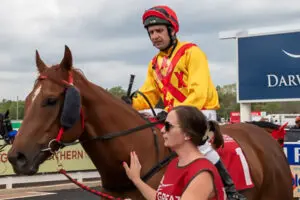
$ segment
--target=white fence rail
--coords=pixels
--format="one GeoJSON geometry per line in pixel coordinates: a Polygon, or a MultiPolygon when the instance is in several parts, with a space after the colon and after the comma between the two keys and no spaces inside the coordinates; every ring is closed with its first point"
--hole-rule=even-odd
{"type": "MultiPolygon", "coordinates": [[[[25,176],[12,176],[0,177],[0,185],[5,185],[6,189],[12,189],[14,184],[34,183],[41,183],[57,181],[64,181],[69,180],[62,174],[41,174],[43,175],[25,176]]],[[[99,173],[96,171],[91,171],[89,172],[71,172],[67,174],[71,176],[71,177],[79,181],[79,182],[83,182],[83,179],[96,178],[100,178],[99,173]]]]}

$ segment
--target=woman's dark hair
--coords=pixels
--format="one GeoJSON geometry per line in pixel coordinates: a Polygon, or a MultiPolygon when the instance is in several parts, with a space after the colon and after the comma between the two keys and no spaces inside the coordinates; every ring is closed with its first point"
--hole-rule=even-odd
{"type": "Polygon", "coordinates": [[[191,137],[191,140],[196,146],[203,145],[209,137],[205,136],[206,133],[208,129],[214,133],[213,145],[217,148],[218,148],[223,145],[224,142],[223,137],[221,134],[219,125],[217,122],[210,120],[208,122],[204,114],[197,108],[193,106],[177,106],[172,109],[172,111],[175,111],[180,125],[181,129],[191,137]]]}

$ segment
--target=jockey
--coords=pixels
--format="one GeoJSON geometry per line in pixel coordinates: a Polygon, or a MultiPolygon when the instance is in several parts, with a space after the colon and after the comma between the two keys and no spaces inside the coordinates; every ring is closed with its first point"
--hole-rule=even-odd
{"type": "MultiPolygon", "coordinates": [[[[177,16],[175,12],[167,6],[155,6],[145,11],[142,18],[144,26],[153,44],[159,51],[149,64],[148,67],[147,77],[143,85],[139,90],[147,97],[152,105],[156,105],[163,98],[165,109],[156,116],[160,120],[166,118],[168,112],[174,107],[180,105],[191,105],[195,106],[203,112],[209,120],[216,120],[216,110],[220,108],[217,91],[210,77],[207,58],[204,53],[199,47],[192,43],[188,42],[180,42],[175,34],[179,31],[179,24],[177,16]]],[[[221,176],[227,193],[228,199],[244,199],[236,190],[234,183],[220,159],[218,153],[213,149],[208,141],[203,145],[198,148],[217,168],[221,176]]],[[[148,103],[140,94],[131,99],[126,96],[121,97],[125,102],[132,105],[137,110],[150,109],[148,103]]]]}

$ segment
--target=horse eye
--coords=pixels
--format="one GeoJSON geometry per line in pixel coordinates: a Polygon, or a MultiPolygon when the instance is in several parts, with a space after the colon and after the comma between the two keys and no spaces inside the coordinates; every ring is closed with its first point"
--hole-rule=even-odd
{"type": "Polygon", "coordinates": [[[50,98],[46,98],[43,103],[42,106],[54,106],[57,102],[57,98],[53,97],[48,97],[50,98]]]}

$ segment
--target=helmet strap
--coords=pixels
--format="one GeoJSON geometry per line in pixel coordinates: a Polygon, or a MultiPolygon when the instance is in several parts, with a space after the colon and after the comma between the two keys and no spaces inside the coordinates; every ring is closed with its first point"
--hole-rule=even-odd
{"type": "MultiPolygon", "coordinates": [[[[172,51],[173,52],[174,49],[177,44],[177,41],[176,34],[174,35],[172,35],[173,28],[171,26],[167,26],[168,36],[169,34],[170,41],[169,45],[164,49],[160,51],[165,51],[172,47],[173,45],[174,47],[172,51]]],[[[172,54],[173,53],[169,54],[172,55],[172,54]]]]}
{"type": "Polygon", "coordinates": [[[176,32],[175,35],[172,35],[172,31],[174,30],[173,27],[169,26],[167,26],[168,34],[171,40],[171,44],[174,44],[176,40],[176,32]]]}

